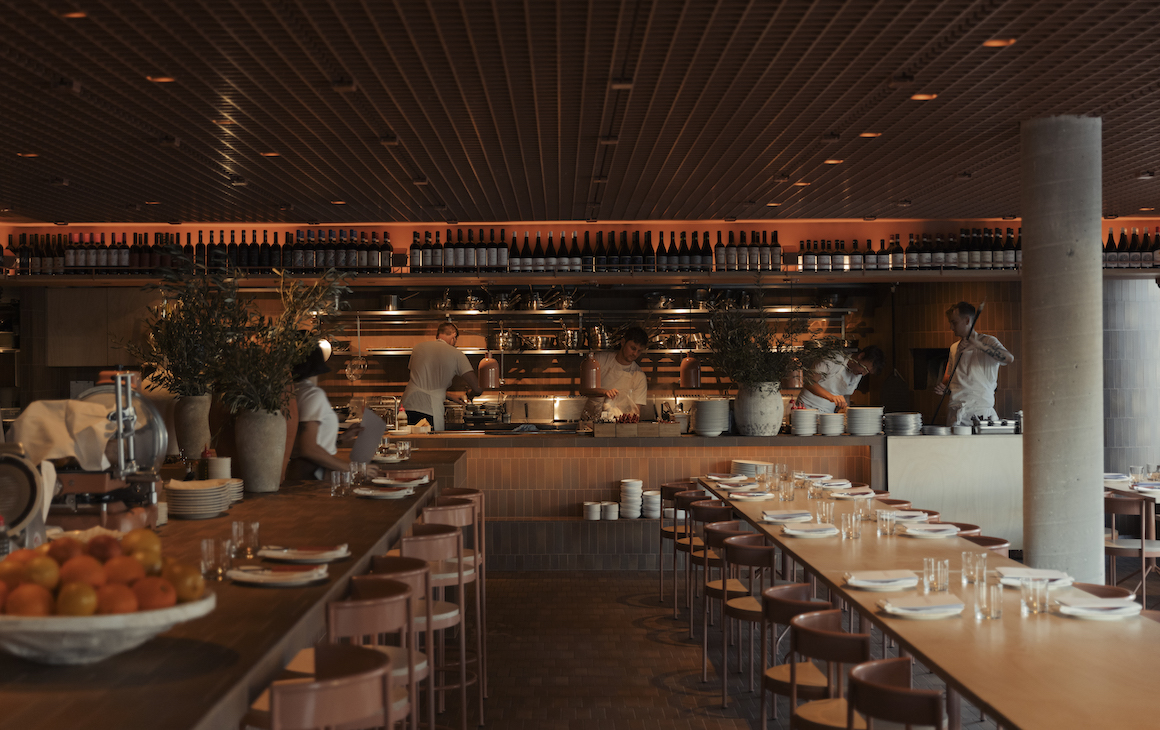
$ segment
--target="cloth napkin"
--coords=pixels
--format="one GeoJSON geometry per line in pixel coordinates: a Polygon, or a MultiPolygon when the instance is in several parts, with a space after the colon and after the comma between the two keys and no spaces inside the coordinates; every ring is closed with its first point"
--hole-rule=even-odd
{"type": "Polygon", "coordinates": [[[959,532],[959,528],[953,525],[936,523],[924,524],[908,525],[907,531],[915,533],[953,534],[959,532]]]}
{"type": "Polygon", "coordinates": [[[100,403],[73,400],[33,401],[20,415],[12,425],[8,441],[22,443],[29,461],[38,466],[45,459],[74,457],[85,471],[103,471],[111,466],[105,455],[106,446],[115,429],[115,424],[108,419],[108,409],[100,403]]]}
{"type": "Polygon", "coordinates": [[[1076,611],[1096,613],[1111,612],[1136,612],[1142,609],[1142,605],[1130,599],[1118,598],[1100,598],[1092,596],[1070,596],[1057,599],[1060,604],[1076,611]]]}
{"type": "Polygon", "coordinates": [[[774,519],[800,517],[812,517],[812,513],[807,510],[766,510],[761,514],[766,518],[772,518],[774,519]]]}
{"type": "Polygon", "coordinates": [[[228,571],[227,577],[244,582],[286,582],[290,581],[301,582],[309,582],[327,577],[329,567],[325,564],[315,566],[284,565],[280,566],[246,566],[228,571]]]}
{"type": "Polygon", "coordinates": [[[928,516],[925,512],[914,510],[895,510],[894,513],[895,519],[899,521],[906,521],[925,522],[928,516]]]}
{"type": "Polygon", "coordinates": [[[826,523],[819,523],[817,524],[805,525],[798,527],[783,527],[783,532],[790,534],[812,534],[819,533],[826,534],[838,532],[838,528],[832,524],[826,523]]]}
{"type": "Polygon", "coordinates": [[[848,497],[871,496],[874,494],[873,489],[862,487],[861,488],[843,489],[832,492],[833,496],[838,497],[848,497]]]}
{"type": "Polygon", "coordinates": [[[830,480],[822,481],[821,486],[826,489],[842,489],[849,488],[853,484],[849,480],[841,479],[839,480],[830,480]]]}

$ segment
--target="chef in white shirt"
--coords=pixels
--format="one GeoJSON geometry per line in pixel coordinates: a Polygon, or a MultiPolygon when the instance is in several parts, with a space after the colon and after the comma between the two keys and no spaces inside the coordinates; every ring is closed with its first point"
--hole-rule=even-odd
{"type": "Polygon", "coordinates": [[[1015,358],[995,337],[971,330],[976,314],[976,308],[968,302],[959,302],[946,311],[952,331],[959,340],[951,346],[949,359],[941,381],[933,391],[940,396],[949,390],[950,396],[947,425],[971,426],[973,416],[997,418],[994,402],[999,367],[1011,364],[1015,358]]]}
{"type": "Polygon", "coordinates": [[[880,373],[884,362],[884,355],[881,349],[876,346],[869,346],[850,356],[842,354],[824,360],[818,364],[798,396],[798,402],[802,407],[816,409],[821,413],[833,413],[840,410],[845,410],[849,404],[848,399],[857,388],[863,375],[880,373]]]}
{"type": "Polygon", "coordinates": [[[473,396],[482,393],[477,377],[466,356],[455,347],[459,335],[457,327],[452,322],[443,322],[438,326],[435,339],[419,343],[413,348],[409,363],[410,376],[402,398],[402,406],[406,409],[409,425],[415,425],[425,418],[435,431],[442,431],[444,427],[444,400],[449,398],[455,402],[464,403],[464,396],[457,393],[449,394],[448,389],[457,378],[467,385],[467,396],[473,396]]]}
{"type": "Polygon", "coordinates": [[[639,414],[641,405],[647,404],[647,378],[637,362],[638,358],[647,350],[648,336],[640,326],[634,326],[625,331],[620,348],[614,352],[604,352],[593,355],[600,366],[600,388],[581,390],[579,394],[590,397],[583,410],[584,418],[597,418],[606,407],[615,414],[639,414]]]}

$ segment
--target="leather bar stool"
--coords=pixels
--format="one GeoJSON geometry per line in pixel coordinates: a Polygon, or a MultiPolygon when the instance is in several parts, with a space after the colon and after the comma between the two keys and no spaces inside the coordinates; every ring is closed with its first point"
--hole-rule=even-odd
{"type": "Polygon", "coordinates": [[[846,726],[849,730],[865,724],[862,716],[871,720],[879,720],[907,727],[917,726],[946,727],[945,706],[942,692],[938,690],[912,688],[911,659],[906,657],[869,661],[858,665],[851,669],[849,675],[850,684],[846,726]]]}
{"type": "Polygon", "coordinates": [[[1074,582],[1071,587],[1081,590],[1099,598],[1108,598],[1133,599],[1134,595],[1132,591],[1127,588],[1119,586],[1074,582]]]}
{"type": "Polygon", "coordinates": [[[959,533],[957,534],[961,537],[976,536],[981,535],[981,528],[977,525],[967,523],[947,522],[941,524],[948,524],[953,525],[959,528],[959,533]]]}
{"type": "Polygon", "coordinates": [[[928,523],[940,523],[940,513],[937,511],[918,508],[911,508],[915,511],[926,513],[928,523]]]}
{"type": "Polygon", "coordinates": [[[689,639],[694,638],[694,608],[693,599],[696,593],[705,594],[701,587],[709,578],[712,568],[720,566],[720,557],[705,545],[704,525],[714,522],[729,520],[733,517],[732,507],[721,500],[703,499],[690,503],[687,507],[688,515],[687,519],[688,533],[697,543],[691,546],[687,560],[687,577],[689,589],[687,596],[689,607],[689,639]],[[705,578],[701,579],[697,576],[698,569],[703,569],[705,578]]]}
{"type": "Polygon", "coordinates": [[[892,507],[899,509],[911,509],[912,505],[911,501],[891,498],[884,498],[882,499],[876,498],[876,501],[880,502],[883,506],[892,507]]]}
{"type": "MultiPolygon", "coordinates": [[[[741,567],[748,567],[748,584],[744,593],[727,599],[723,607],[722,630],[722,708],[728,707],[728,643],[725,638],[730,619],[749,624],[749,692],[754,690],[753,649],[754,628],[759,626],[763,617],[762,595],[765,589],[774,585],[777,562],[777,546],[768,543],[763,533],[728,537],[724,542],[724,550],[721,554],[723,574],[741,567]]],[[[741,670],[741,649],[739,645],[737,670],[741,670]]]]}
{"type": "Polygon", "coordinates": [[[1010,542],[1003,538],[980,535],[970,535],[963,538],[1005,557],[1009,557],[1010,542]]]}
{"type": "MultiPolygon", "coordinates": [[[[768,721],[768,705],[765,700],[765,693],[773,694],[773,717],[777,719],[777,695],[791,696],[791,670],[790,665],[795,659],[790,655],[786,663],[776,664],[777,653],[782,640],[789,631],[789,625],[794,617],[806,613],[834,608],[831,603],[820,599],[813,598],[813,587],[807,583],[795,583],[767,588],[762,593],[763,619],[761,623],[761,656],[760,663],[763,670],[761,685],[762,690],[761,713],[759,727],[766,728],[768,721]],[[771,630],[773,634],[773,657],[769,656],[770,643],[767,636],[771,630]],[[777,626],[785,626],[781,634],[777,634],[777,626]]],[[[811,661],[805,661],[797,669],[797,695],[804,700],[824,699],[827,687],[826,677],[811,661]]]]}
{"type": "MultiPolygon", "coordinates": [[[[689,512],[689,506],[694,502],[704,499],[708,496],[703,490],[694,489],[677,493],[674,497],[674,515],[684,515],[676,520],[680,530],[679,534],[675,533],[674,546],[676,552],[688,555],[691,549],[704,547],[700,538],[691,535],[689,527],[691,523],[689,512]]],[[[676,561],[674,558],[673,569],[673,595],[674,599],[673,612],[673,619],[679,618],[679,608],[677,603],[676,566],[676,561]]],[[[689,561],[685,559],[685,606],[692,608],[689,599],[689,561]]]]}
{"type": "Polygon", "coordinates": [[[483,680],[483,697],[488,698],[487,643],[487,590],[486,535],[485,498],[482,490],[467,488],[446,488],[440,490],[440,497],[464,499],[472,502],[476,509],[478,543],[473,543],[464,549],[466,562],[478,570],[477,586],[481,596],[482,612],[481,631],[482,645],[481,669],[483,680]]]}
{"type": "MultiPolygon", "coordinates": [[[[425,678],[427,721],[428,727],[435,727],[435,676],[432,670],[433,664],[429,656],[434,645],[434,632],[458,625],[461,614],[456,604],[433,600],[429,563],[421,559],[386,555],[372,557],[369,575],[352,577],[352,591],[360,583],[378,580],[389,580],[404,583],[411,588],[415,597],[412,610],[412,643],[417,647],[422,646],[424,653],[416,655],[414,672],[417,682],[425,678]]],[[[417,716],[419,712],[417,707],[413,712],[417,716]]]]}
{"type": "MultiPolygon", "coordinates": [[[[791,620],[790,642],[791,660],[790,666],[791,684],[790,690],[791,727],[803,730],[823,730],[847,727],[847,707],[844,693],[845,665],[859,664],[870,660],[870,634],[846,634],[842,629],[842,613],[839,609],[800,614],[791,620]],[[824,699],[814,700],[798,707],[799,685],[799,674],[804,674],[797,660],[799,656],[826,662],[827,691],[824,699]]],[[[856,717],[853,727],[859,730],[867,725],[856,717]]]]}
{"type": "Polygon", "coordinates": [[[697,483],[693,481],[678,481],[660,484],[662,513],[659,523],[658,566],[658,575],[660,598],[661,604],[665,600],[663,583],[664,573],[664,549],[667,541],[670,547],[674,585],[674,603],[676,595],[675,583],[677,552],[675,542],[675,537],[684,534],[684,525],[678,524],[677,513],[674,506],[675,495],[681,492],[693,490],[697,487],[697,483]],[[673,516],[670,524],[666,524],[664,513],[666,509],[673,509],[673,516]]]}
{"type": "MultiPolygon", "coordinates": [[[[721,602],[726,595],[732,597],[748,594],[748,589],[742,581],[722,571],[720,579],[712,579],[710,571],[706,571],[705,581],[702,587],[702,681],[708,682],[707,667],[708,627],[712,610],[709,600],[721,602]]],[[[729,520],[705,523],[703,540],[707,549],[718,556],[723,552],[725,539],[736,536],[752,534],[741,520],[729,520]]]]}

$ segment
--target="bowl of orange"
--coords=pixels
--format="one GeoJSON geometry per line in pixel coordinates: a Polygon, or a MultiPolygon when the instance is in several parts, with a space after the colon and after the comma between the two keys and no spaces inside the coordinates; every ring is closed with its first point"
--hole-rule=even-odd
{"type": "Polygon", "coordinates": [[[133,649],[178,624],[207,615],[215,608],[216,598],[212,592],[206,592],[200,599],[166,608],[125,613],[78,616],[30,616],[0,615],[0,650],[35,662],[49,664],[88,664],[133,649]]]}

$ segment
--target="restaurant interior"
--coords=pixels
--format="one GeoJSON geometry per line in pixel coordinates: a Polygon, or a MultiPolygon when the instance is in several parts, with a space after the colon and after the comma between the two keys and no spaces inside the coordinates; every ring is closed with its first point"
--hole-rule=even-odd
{"type": "Polygon", "coordinates": [[[0,285],[0,553],[0,727],[163,727],[820,728],[898,726],[966,728],[1153,727],[1148,675],[1160,644],[1155,503],[1160,494],[1160,140],[1159,5],[1141,0],[753,2],[730,0],[363,1],[335,0],[0,0],[0,243],[6,243],[0,285]],[[1013,357],[985,386],[994,416],[951,422],[939,382],[953,380],[968,344],[989,338],[1013,357]],[[433,429],[409,419],[417,369],[412,351],[436,337],[454,323],[460,368],[433,429]],[[773,350],[792,364],[757,383],[744,380],[722,352],[722,328],[748,321],[790,336],[773,350]],[[869,347],[884,361],[851,385],[844,417],[803,408],[816,346],[844,371],[869,347]],[[635,360],[648,394],[593,418],[588,399],[616,376],[608,366],[635,325],[648,337],[635,360]],[[187,323],[182,341],[223,348],[198,391],[184,391],[171,352],[156,358],[168,321],[187,323]],[[293,356],[266,368],[255,349],[226,365],[225,351],[283,325],[293,356]],[[345,435],[315,444],[307,387],[345,435]],[[270,376],[277,410],[246,405],[248,371],[270,376]],[[948,310],[963,301],[975,307],[965,340],[953,333],[948,310]],[[757,424],[756,385],[768,385],[768,423],[757,424]],[[316,340],[327,354],[318,371],[300,369],[316,340]]]}

